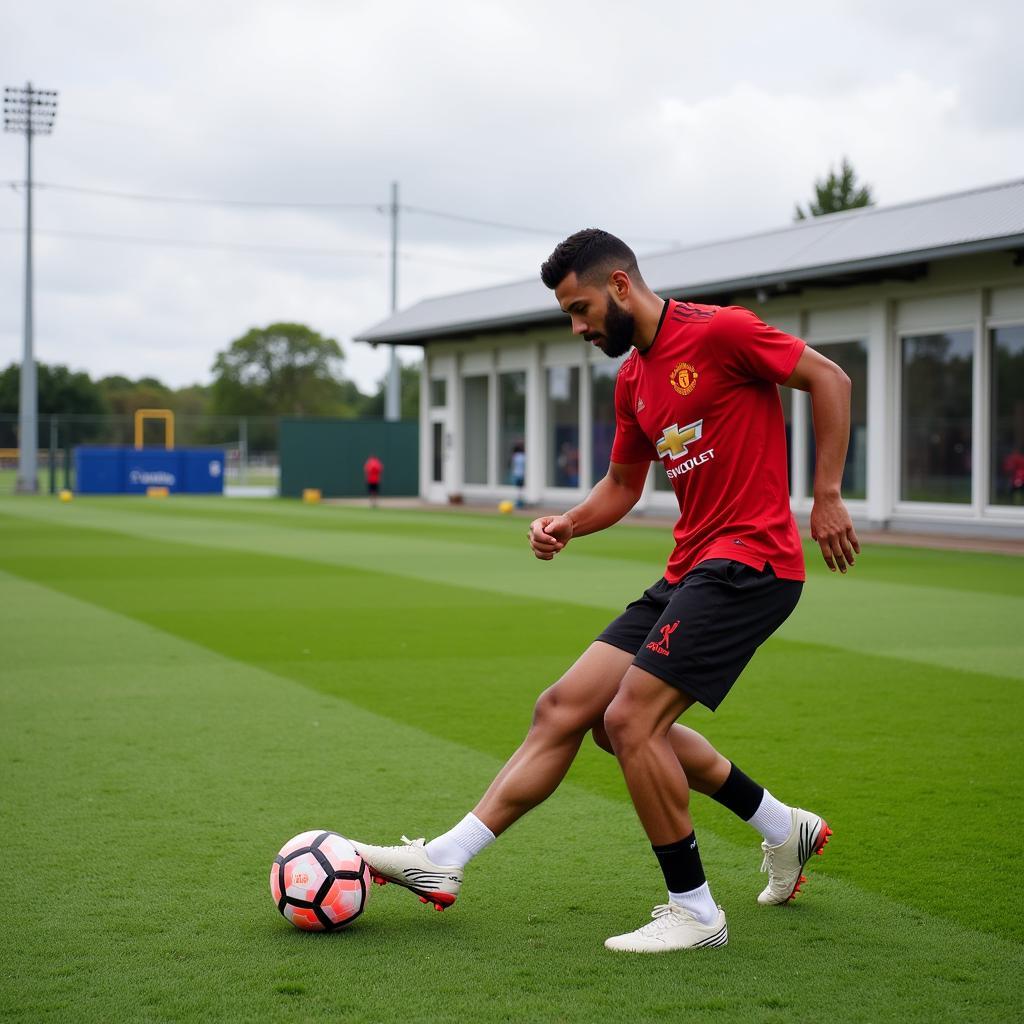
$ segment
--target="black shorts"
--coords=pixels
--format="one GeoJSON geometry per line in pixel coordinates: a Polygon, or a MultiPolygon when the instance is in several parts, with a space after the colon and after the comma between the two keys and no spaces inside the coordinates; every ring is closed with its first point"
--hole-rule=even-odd
{"type": "Polygon", "coordinates": [[[712,559],[700,563],[675,585],[661,579],[630,604],[596,639],[636,655],[633,663],[715,711],[757,649],[782,624],[797,605],[803,582],[777,578],[769,564],[762,572],[734,560],[712,559]]]}
{"type": "Polygon", "coordinates": [[[379,483],[369,483],[368,481],[367,486],[368,493],[371,495],[377,495],[379,492],[379,483]]]}

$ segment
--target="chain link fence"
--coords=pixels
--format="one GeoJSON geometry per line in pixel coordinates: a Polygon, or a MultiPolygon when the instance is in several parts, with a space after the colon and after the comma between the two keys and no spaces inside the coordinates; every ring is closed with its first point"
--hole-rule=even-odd
{"type": "MultiPolygon", "coordinates": [[[[225,486],[277,492],[279,481],[279,420],[275,417],[246,417],[178,415],[174,419],[175,447],[215,447],[225,451],[225,486]]],[[[54,493],[65,487],[74,489],[74,448],[79,445],[133,445],[135,441],[135,417],[128,415],[67,415],[39,415],[37,445],[38,489],[40,493],[54,493]]],[[[13,414],[0,414],[0,495],[16,491],[19,447],[18,416],[13,414]]],[[[164,423],[147,420],[143,425],[143,445],[161,447],[165,444],[164,423]]]]}

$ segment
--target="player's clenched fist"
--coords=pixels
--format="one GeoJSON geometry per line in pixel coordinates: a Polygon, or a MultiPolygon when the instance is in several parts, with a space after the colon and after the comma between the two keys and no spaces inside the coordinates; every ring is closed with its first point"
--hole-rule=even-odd
{"type": "Polygon", "coordinates": [[[531,547],[536,557],[543,560],[551,560],[555,554],[562,550],[571,538],[573,531],[572,521],[566,516],[562,515],[540,517],[531,523],[528,535],[531,547]]]}

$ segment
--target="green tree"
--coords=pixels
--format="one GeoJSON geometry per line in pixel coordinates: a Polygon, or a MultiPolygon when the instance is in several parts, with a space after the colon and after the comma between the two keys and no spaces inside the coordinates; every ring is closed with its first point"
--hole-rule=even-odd
{"type": "Polygon", "coordinates": [[[176,389],[170,396],[170,406],[176,414],[197,417],[209,414],[211,402],[210,387],[197,384],[176,389]]]}
{"type": "MultiPolygon", "coordinates": [[[[60,415],[98,417],[94,422],[75,422],[72,441],[85,441],[96,437],[102,427],[98,418],[108,413],[109,409],[101,390],[84,371],[72,371],[66,366],[37,363],[37,411],[40,416],[60,415]]],[[[20,365],[14,362],[0,373],[0,414],[17,415],[19,407],[20,365]]],[[[15,425],[11,420],[0,425],[0,446],[7,447],[17,445],[15,425]]],[[[48,428],[40,423],[39,444],[48,444],[48,428]]]]}
{"type": "Polygon", "coordinates": [[[848,159],[844,155],[838,173],[830,167],[827,178],[814,182],[815,198],[808,205],[806,213],[798,203],[796,206],[794,220],[799,221],[811,216],[815,217],[846,210],[874,205],[875,200],[872,194],[871,187],[857,182],[855,172],[848,159]]]}
{"type": "Polygon", "coordinates": [[[138,409],[169,408],[173,392],[160,381],[150,377],[141,378],[137,381],[118,375],[101,378],[98,384],[112,412],[120,416],[133,416],[138,409]]]}
{"type": "Polygon", "coordinates": [[[264,328],[253,328],[217,356],[213,368],[214,379],[211,390],[211,410],[217,414],[265,416],[288,415],[352,415],[353,385],[342,378],[340,370],[343,353],[337,341],[323,336],[305,325],[289,323],[276,323],[264,328]]]}
{"type": "MultiPolygon", "coordinates": [[[[400,418],[405,419],[418,419],[419,413],[421,364],[400,366],[400,418]]],[[[365,399],[358,415],[367,418],[383,418],[385,413],[386,393],[388,375],[386,374],[379,380],[376,392],[365,399]]]]}

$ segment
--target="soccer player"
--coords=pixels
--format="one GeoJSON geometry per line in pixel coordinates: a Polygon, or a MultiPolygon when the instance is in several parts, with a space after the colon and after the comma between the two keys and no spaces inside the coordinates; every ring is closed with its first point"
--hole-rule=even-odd
{"type": "Polygon", "coordinates": [[[607,232],[589,228],[564,240],[540,271],[576,333],[614,358],[634,349],[619,369],[615,391],[616,431],[607,474],[576,508],[532,521],[528,536],[535,557],[550,561],[572,541],[619,522],[640,498],[651,460],[661,460],[681,508],[672,553],[661,577],[606,628],[568,671],[538,699],[529,733],[468,816],[428,844],[421,839],[391,848],[356,844],[380,881],[397,881],[440,909],[455,903],[467,862],[558,787],[587,733],[618,758],[635,808],[663,873],[668,895],[647,924],[604,942],[611,951],[653,952],[727,944],[726,916],[710,895],[690,814],[690,789],[708,794],[760,832],[767,885],[757,898],[760,905],[782,905],[797,895],[809,856],[820,853],[832,832],[820,814],[784,804],[677,719],[697,701],[715,711],[755,651],[789,617],[801,594],[804,566],[798,531],[789,506],[786,438],[777,384],[810,393],[816,444],[815,493],[809,528],[830,570],[845,573],[861,548],[839,492],[849,433],[850,381],[840,368],[798,339],[766,325],[746,309],[663,300],[646,286],[631,248],[607,232]]]}

